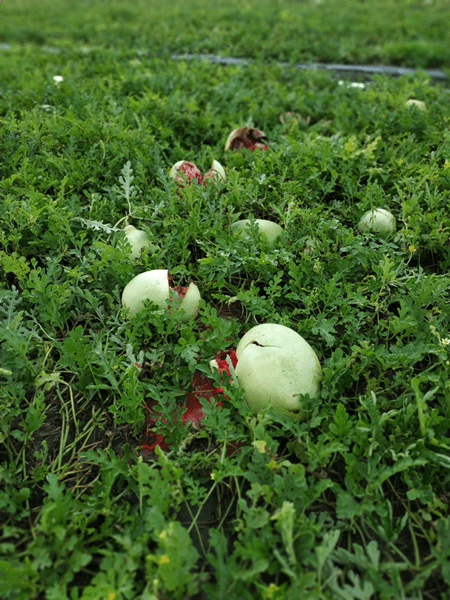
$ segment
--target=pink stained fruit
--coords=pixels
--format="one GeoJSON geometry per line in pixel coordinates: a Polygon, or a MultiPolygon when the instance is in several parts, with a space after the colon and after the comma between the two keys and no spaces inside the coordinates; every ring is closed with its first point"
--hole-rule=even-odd
{"type": "Polygon", "coordinates": [[[203,178],[201,172],[195,164],[191,162],[182,160],[174,164],[169,173],[169,177],[171,177],[175,183],[181,187],[184,187],[186,182],[189,186],[193,182],[199,184],[203,183],[203,178]]]}
{"type": "Polygon", "coordinates": [[[199,309],[200,293],[197,286],[192,282],[187,286],[173,286],[172,278],[168,270],[164,269],[157,269],[142,273],[133,278],[125,287],[122,294],[122,305],[129,311],[131,315],[135,315],[143,309],[145,300],[150,300],[161,310],[167,306],[167,301],[172,299],[175,291],[182,300],[180,307],[184,312],[181,318],[181,322],[186,322],[197,315],[199,309]]]}
{"type": "Polygon", "coordinates": [[[224,169],[222,165],[217,161],[213,159],[211,167],[204,176],[203,179],[204,182],[209,179],[213,179],[214,183],[226,183],[226,174],[224,169]]]}
{"type": "MultiPolygon", "coordinates": [[[[182,410],[181,417],[183,428],[190,424],[197,428],[201,427],[205,414],[200,398],[203,398],[209,402],[216,401],[215,406],[222,409],[224,405],[221,398],[228,400],[221,387],[217,387],[212,379],[200,371],[195,371],[190,386],[191,390],[187,392],[185,405],[182,410]]],[[[161,413],[160,406],[155,402],[150,402],[146,407],[146,431],[141,439],[141,452],[145,455],[150,455],[157,445],[164,449],[169,449],[169,444],[161,430],[163,424],[167,422],[161,413]]],[[[220,373],[230,375],[230,368],[226,359],[227,354],[221,350],[216,357],[217,367],[220,373]]],[[[237,363],[236,354],[234,350],[228,354],[234,367],[237,363]]],[[[240,446],[235,444],[232,448],[228,449],[231,454],[240,446]]]]}
{"type": "Polygon", "coordinates": [[[228,137],[225,144],[225,149],[236,150],[248,149],[249,150],[254,151],[258,149],[263,150],[267,150],[268,148],[269,142],[264,132],[254,127],[241,127],[234,130],[228,137]]]}

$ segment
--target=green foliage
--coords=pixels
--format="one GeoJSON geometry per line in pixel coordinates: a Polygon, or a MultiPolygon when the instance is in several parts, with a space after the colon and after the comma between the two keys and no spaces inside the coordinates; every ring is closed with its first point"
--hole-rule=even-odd
{"type": "MultiPolygon", "coordinates": [[[[86,0],[69,5],[49,0],[30,1],[25,7],[19,2],[10,2],[2,8],[5,23],[0,36],[0,42],[28,46],[30,54],[34,45],[44,46],[51,57],[55,47],[69,50],[75,44],[80,47],[79,53],[88,63],[87,68],[99,60],[100,48],[106,47],[108,52],[118,46],[123,49],[138,48],[143,55],[156,56],[192,52],[297,62],[331,62],[338,63],[397,64],[423,68],[449,65],[448,27],[449,9],[445,0],[412,1],[373,0],[369,3],[356,0],[347,0],[343,3],[332,0],[310,0],[295,2],[248,0],[244,3],[219,0],[212,5],[200,0],[192,0],[188,6],[181,0],[162,2],[154,0],[137,0],[131,5],[121,0],[109,0],[96,7],[86,0]],[[31,16],[34,20],[26,21],[25,16],[31,16]]],[[[123,84],[124,92],[140,92],[147,77],[144,73],[137,82],[123,84]]],[[[191,106],[197,105],[195,95],[191,100],[191,106]]],[[[242,90],[237,102],[246,94],[242,90]]]]}
{"type": "Polygon", "coordinates": [[[421,73],[396,79],[376,76],[362,88],[340,83],[329,73],[272,64],[270,60],[392,61],[422,67],[448,65],[448,8],[444,2],[275,2],[217,3],[208,11],[204,3],[127,3],[111,0],[95,7],[91,3],[27,2],[27,20],[21,2],[3,2],[0,59],[1,178],[0,183],[0,584],[5,600],[184,599],[199,597],[263,600],[352,600],[445,599],[450,581],[449,527],[450,437],[449,227],[450,151],[448,92],[421,73]],[[324,370],[320,397],[304,400],[308,419],[300,424],[266,409],[255,415],[246,404],[243,391],[208,365],[220,350],[233,349],[249,327],[262,322],[282,323],[300,333],[316,351],[324,370]],[[202,296],[198,318],[180,324],[177,294],[158,312],[150,302],[132,319],[121,307],[121,291],[136,274],[153,269],[169,269],[176,287],[195,281],[202,296]],[[182,159],[194,161],[204,174],[216,158],[226,167],[227,184],[177,188],[168,176],[171,165],[182,159]],[[201,425],[182,422],[188,395],[199,372],[224,390],[215,402],[199,397],[205,415],[201,425]],[[267,152],[224,152],[228,132],[244,124],[263,128],[271,143],[267,152]],[[265,248],[255,228],[248,240],[231,235],[231,224],[242,218],[272,219],[285,229],[273,248],[265,248]],[[378,206],[389,208],[397,220],[397,233],[388,239],[358,233],[356,225],[364,212],[378,206]],[[168,52],[218,52],[262,59],[248,66],[168,60],[168,52]],[[151,247],[133,260],[122,229],[129,223],[146,231],[151,247]],[[152,434],[162,435],[167,446],[144,452],[152,434]],[[404,105],[412,97],[426,102],[426,112],[404,105]],[[160,411],[160,423],[147,419],[146,404],[160,411]],[[280,122],[280,113],[297,112],[300,121],[280,122]]]}

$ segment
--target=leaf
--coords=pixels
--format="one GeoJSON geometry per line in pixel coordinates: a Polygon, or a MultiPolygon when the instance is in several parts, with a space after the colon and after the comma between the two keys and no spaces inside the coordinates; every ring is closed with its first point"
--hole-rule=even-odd
{"type": "Polygon", "coordinates": [[[353,495],[343,490],[339,490],[337,500],[336,509],[337,519],[352,519],[356,516],[361,516],[367,509],[372,510],[372,504],[366,504],[363,502],[358,502],[353,495]]]}
{"type": "Polygon", "coordinates": [[[129,201],[135,193],[135,188],[132,184],[134,178],[133,174],[133,170],[131,167],[131,162],[127,161],[122,169],[121,174],[119,181],[122,187],[122,194],[127,201],[129,201]]]}
{"type": "Polygon", "coordinates": [[[158,534],[159,546],[159,550],[154,559],[158,566],[158,575],[164,582],[165,588],[171,592],[175,592],[177,597],[182,597],[178,592],[181,592],[188,587],[191,593],[197,591],[197,585],[195,576],[190,572],[194,567],[199,556],[186,529],[177,521],[171,521],[168,526],[158,534]]]}
{"type": "Polygon", "coordinates": [[[436,546],[431,549],[433,555],[440,560],[442,569],[442,574],[445,582],[450,586],[450,519],[448,518],[442,518],[437,521],[436,527],[438,536],[438,540],[436,546]]]}
{"type": "Polygon", "coordinates": [[[27,598],[31,597],[28,593],[27,596],[19,595],[16,596],[17,592],[27,590],[33,590],[37,594],[34,583],[31,580],[32,577],[37,579],[37,575],[29,562],[18,563],[15,559],[9,560],[0,559],[0,587],[5,591],[12,592],[16,595],[8,597],[18,597],[27,598]]]}
{"type": "Polygon", "coordinates": [[[46,478],[48,483],[43,486],[44,491],[47,491],[48,497],[56,503],[60,502],[64,494],[65,484],[63,483],[60,484],[58,481],[58,476],[53,473],[49,473],[46,478]]]}
{"type": "Polygon", "coordinates": [[[326,561],[333,551],[338,541],[341,534],[340,530],[334,530],[323,533],[322,543],[315,547],[315,553],[317,557],[320,571],[322,569],[326,561]]]}
{"type": "Polygon", "coordinates": [[[277,521],[277,526],[281,533],[284,547],[288,556],[291,566],[296,564],[297,560],[295,555],[293,543],[294,539],[294,528],[295,510],[293,502],[284,501],[282,507],[270,518],[277,521]]]}
{"type": "Polygon", "coordinates": [[[325,315],[321,313],[316,317],[314,326],[312,328],[312,333],[315,335],[320,334],[325,340],[330,347],[334,346],[335,340],[335,335],[336,331],[334,326],[335,318],[331,319],[324,316],[325,315]]]}
{"type": "Polygon", "coordinates": [[[366,570],[373,569],[378,572],[381,553],[378,547],[378,543],[373,540],[366,546],[365,550],[360,544],[354,543],[352,545],[352,552],[344,548],[339,548],[334,551],[333,556],[334,559],[345,566],[354,566],[362,570],[366,570]]]}
{"type": "Polygon", "coordinates": [[[102,221],[85,219],[80,217],[75,218],[83,225],[87,228],[92,229],[96,231],[103,231],[108,234],[120,231],[122,230],[119,228],[114,228],[111,224],[107,224],[102,221]]]}
{"type": "MultiPolygon", "coordinates": [[[[212,590],[218,599],[218,597],[226,598],[228,594],[228,588],[233,580],[234,570],[234,565],[228,556],[227,539],[223,532],[213,528],[209,530],[210,540],[210,547],[214,552],[208,552],[207,557],[210,564],[214,567],[215,579],[214,585],[212,590]]],[[[208,587],[212,587],[212,583],[205,586],[205,591],[208,592],[208,587]]]]}
{"type": "Polygon", "coordinates": [[[14,273],[18,280],[23,281],[27,278],[26,277],[30,270],[30,268],[25,257],[24,256],[20,256],[15,252],[7,255],[4,251],[0,251],[0,262],[4,271],[10,273],[14,273]]]}
{"type": "Polygon", "coordinates": [[[40,429],[46,418],[45,411],[46,408],[45,403],[45,397],[43,392],[41,392],[36,394],[33,404],[30,405],[26,413],[25,430],[27,437],[30,438],[34,432],[40,429]]]}
{"type": "Polygon", "coordinates": [[[342,589],[346,600],[373,600],[373,594],[375,590],[371,582],[363,579],[357,574],[351,570],[348,572],[348,576],[353,585],[345,584],[342,589]]]}
{"type": "Polygon", "coordinates": [[[353,424],[345,408],[344,404],[340,402],[337,407],[334,417],[333,416],[334,423],[330,423],[329,427],[331,432],[339,439],[348,438],[349,434],[353,427],[353,424]]]}
{"type": "Polygon", "coordinates": [[[60,373],[56,372],[50,373],[46,373],[45,371],[41,371],[37,377],[35,384],[37,388],[44,386],[45,391],[49,391],[52,387],[59,383],[63,382],[60,373]]]}

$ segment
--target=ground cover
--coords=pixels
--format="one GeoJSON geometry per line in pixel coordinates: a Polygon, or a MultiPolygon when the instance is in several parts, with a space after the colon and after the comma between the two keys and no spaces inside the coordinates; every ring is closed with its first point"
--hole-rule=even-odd
{"type": "MultiPolygon", "coordinates": [[[[128,29],[124,11],[132,15],[142,5],[111,2],[99,8],[82,24],[80,6],[57,5],[53,16],[43,2],[34,39],[7,24],[0,61],[3,76],[0,86],[0,294],[0,466],[0,582],[6,599],[296,599],[447,599],[450,581],[449,258],[450,119],[449,92],[422,73],[395,79],[381,76],[355,86],[328,73],[262,64],[224,66],[144,54],[132,18],[128,29]],[[267,409],[255,414],[246,404],[242,390],[208,364],[219,353],[224,362],[248,329],[266,321],[288,326],[302,335],[316,352],[324,372],[319,398],[304,398],[307,420],[297,421],[267,409]],[[134,276],[151,269],[169,269],[176,286],[196,282],[202,296],[199,315],[183,324],[172,304],[158,313],[150,303],[134,318],[121,309],[121,292],[134,276]],[[215,158],[225,167],[227,183],[178,187],[169,176],[171,165],[184,158],[206,172],[215,158]],[[224,151],[230,130],[243,125],[260,127],[270,141],[268,151],[224,151]],[[366,211],[376,207],[388,208],[396,218],[396,232],[386,238],[359,232],[357,224],[366,211]],[[255,230],[249,238],[233,235],[232,224],[246,218],[275,220],[284,230],[272,247],[255,230]],[[133,260],[122,230],[128,223],[146,231],[150,241],[149,249],[133,260]],[[76,15],[64,33],[56,18],[65,9],[76,15]],[[187,410],[204,418],[186,419],[187,410]],[[135,31],[138,48],[129,44],[135,31]]],[[[207,46],[177,26],[164,51],[232,51],[224,44],[207,46]]],[[[410,9],[431,19],[447,10],[444,2],[408,4],[410,9]]],[[[312,4],[271,3],[279,11],[312,11],[312,4]]],[[[26,4],[5,2],[12,24],[26,4]]],[[[241,13],[247,5],[216,4],[218,10],[241,13]]],[[[260,57],[260,47],[249,42],[246,55],[260,57]]],[[[173,3],[166,10],[183,16],[181,4],[173,3]]],[[[433,59],[420,66],[447,66],[433,59]]]]}
{"type": "Polygon", "coordinates": [[[373,0],[369,2],[362,0],[308,0],[299,2],[280,0],[248,0],[241,2],[222,0],[176,0],[161,2],[157,0],[136,0],[132,3],[116,0],[94,3],[84,0],[78,2],[46,0],[11,0],[1,5],[2,23],[0,42],[72,48],[75,44],[115,48],[138,48],[152,56],[166,56],[171,53],[188,52],[223,53],[229,56],[298,62],[320,61],[333,62],[382,63],[423,68],[448,66],[450,61],[450,36],[447,25],[450,19],[450,7],[447,0],[373,0]]]}

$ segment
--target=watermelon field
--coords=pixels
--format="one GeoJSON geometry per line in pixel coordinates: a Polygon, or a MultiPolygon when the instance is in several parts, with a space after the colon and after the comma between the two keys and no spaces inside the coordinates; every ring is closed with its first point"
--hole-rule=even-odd
{"type": "Polygon", "coordinates": [[[10,600],[450,600],[450,3],[445,0],[191,0],[102,0],[2,0],[0,14],[0,597],[10,600]]]}

